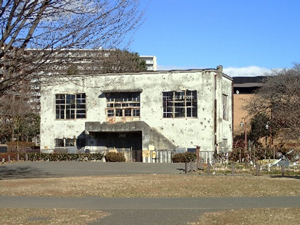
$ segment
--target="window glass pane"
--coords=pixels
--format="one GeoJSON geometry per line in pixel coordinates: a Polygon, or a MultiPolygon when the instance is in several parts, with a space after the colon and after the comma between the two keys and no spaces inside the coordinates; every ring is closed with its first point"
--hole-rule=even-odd
{"type": "Polygon", "coordinates": [[[70,119],[71,118],[70,111],[71,110],[66,110],[66,119],[70,119]]]}
{"type": "Polygon", "coordinates": [[[185,112],[184,108],[175,108],[175,117],[185,117],[185,112]]]}
{"type": "Polygon", "coordinates": [[[64,147],[64,140],[62,139],[55,139],[55,147],[64,147]]]}
{"type": "Polygon", "coordinates": [[[86,111],[84,110],[77,110],[77,114],[85,114],[86,111]]]}
{"type": "Polygon", "coordinates": [[[71,110],[70,112],[71,116],[71,119],[74,119],[75,117],[75,110],[71,110]]]}
{"type": "Polygon", "coordinates": [[[107,110],[107,116],[109,117],[113,117],[114,115],[114,110],[107,110]]]}
{"type": "Polygon", "coordinates": [[[131,116],[131,109],[125,109],[125,116],[131,116]]]}
{"type": "Polygon", "coordinates": [[[139,117],[140,115],[140,109],[133,109],[133,116],[139,117]]]}
{"type": "Polygon", "coordinates": [[[60,119],[65,119],[65,110],[61,110],[60,113],[60,119]]]}
{"type": "Polygon", "coordinates": [[[77,109],[85,109],[85,104],[77,104],[77,109]]]}
{"type": "Polygon", "coordinates": [[[75,102],[75,95],[66,95],[66,103],[69,104],[74,104],[75,102]]]}
{"type": "Polygon", "coordinates": [[[70,146],[74,146],[76,141],[77,140],[71,139],[66,139],[66,147],[70,146]]]}
{"type": "Polygon", "coordinates": [[[118,117],[122,117],[123,113],[122,115],[122,109],[116,109],[116,116],[118,117]]]}
{"type": "Polygon", "coordinates": [[[176,100],[183,100],[185,96],[184,97],[184,92],[183,91],[181,92],[175,92],[173,98],[176,100]]]}
{"type": "Polygon", "coordinates": [[[192,117],[197,117],[197,108],[195,107],[193,108],[192,109],[192,117]]]}

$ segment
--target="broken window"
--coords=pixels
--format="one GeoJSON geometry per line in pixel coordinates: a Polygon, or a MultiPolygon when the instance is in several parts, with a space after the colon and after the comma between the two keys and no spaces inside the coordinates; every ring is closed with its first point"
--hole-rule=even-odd
{"type": "Polygon", "coordinates": [[[62,139],[55,139],[55,147],[58,148],[64,148],[70,146],[76,146],[76,141],[77,141],[76,139],[68,138],[64,138],[62,139]]]}
{"type": "Polygon", "coordinates": [[[197,117],[197,91],[185,90],[181,91],[175,91],[163,92],[163,118],[180,118],[193,117],[197,117]]]}
{"type": "Polygon", "coordinates": [[[228,120],[228,96],[224,94],[223,94],[222,98],[223,108],[223,118],[224,120],[228,120]]]}
{"type": "Polygon", "coordinates": [[[55,147],[64,147],[64,139],[55,139],[55,147]]]}
{"type": "Polygon", "coordinates": [[[125,92],[123,93],[107,93],[106,96],[107,104],[106,113],[107,117],[140,117],[140,93],[138,92],[125,92]]]}
{"type": "Polygon", "coordinates": [[[86,118],[86,97],[85,93],[80,93],[78,94],[56,94],[56,119],[71,119],[86,118]]]}
{"type": "Polygon", "coordinates": [[[71,146],[75,146],[76,144],[76,139],[65,139],[65,145],[66,147],[71,146]]]}

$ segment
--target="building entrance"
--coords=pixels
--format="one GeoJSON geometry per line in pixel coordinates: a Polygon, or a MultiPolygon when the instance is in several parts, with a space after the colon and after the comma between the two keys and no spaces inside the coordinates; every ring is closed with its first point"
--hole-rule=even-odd
{"type": "Polygon", "coordinates": [[[141,131],[139,132],[113,132],[105,133],[105,135],[101,135],[103,139],[104,137],[105,139],[105,146],[109,149],[115,149],[119,152],[123,152],[127,157],[130,157],[132,161],[138,162],[142,162],[142,133],[141,131]]]}

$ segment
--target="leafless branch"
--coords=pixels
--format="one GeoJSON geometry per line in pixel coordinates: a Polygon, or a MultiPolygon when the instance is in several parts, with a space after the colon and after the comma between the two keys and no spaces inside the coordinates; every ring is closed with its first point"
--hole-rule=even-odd
{"type": "Polygon", "coordinates": [[[120,47],[127,35],[135,31],[141,23],[143,12],[139,9],[139,0],[34,0],[1,0],[0,22],[1,26],[0,30],[1,34],[0,45],[0,95],[11,88],[16,87],[19,81],[26,79],[31,79],[31,76],[53,64],[53,60],[57,61],[60,55],[66,57],[68,56],[67,52],[72,49],[86,49],[84,48],[96,49],[102,47],[106,49],[120,47]],[[38,49],[39,54],[25,52],[29,49],[38,49]]]}

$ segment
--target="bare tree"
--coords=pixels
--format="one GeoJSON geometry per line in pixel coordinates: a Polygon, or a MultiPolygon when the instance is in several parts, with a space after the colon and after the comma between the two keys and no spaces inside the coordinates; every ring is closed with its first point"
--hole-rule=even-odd
{"type": "Polygon", "coordinates": [[[63,59],[67,57],[69,49],[83,49],[85,48],[96,49],[100,47],[107,48],[114,48],[124,42],[125,34],[132,34],[140,24],[143,13],[139,10],[139,0],[28,0],[0,0],[1,5],[0,12],[1,35],[0,44],[0,95],[13,87],[16,90],[19,84],[37,71],[42,71],[50,65],[54,61],[59,64],[64,63],[63,59]],[[37,49],[40,51],[27,51],[28,48],[37,49]],[[60,58],[62,61],[58,62],[60,58]]]}
{"type": "Polygon", "coordinates": [[[300,130],[300,122],[299,118],[300,112],[300,65],[296,63],[293,68],[289,69],[285,69],[274,71],[270,74],[265,81],[264,86],[260,88],[251,102],[247,106],[248,110],[252,115],[256,115],[257,113],[261,113],[267,116],[269,120],[267,126],[268,129],[277,129],[279,134],[282,138],[293,139],[298,139],[300,130]]]}
{"type": "Polygon", "coordinates": [[[31,88],[30,84],[26,85],[24,83],[22,91],[14,92],[16,91],[7,91],[5,95],[1,96],[0,101],[0,142],[13,141],[29,141],[39,133],[39,114],[37,113],[39,109],[37,108],[38,104],[38,101],[33,101],[35,100],[30,93],[31,93],[31,88]],[[29,89],[25,89],[26,86],[29,89]]]}

